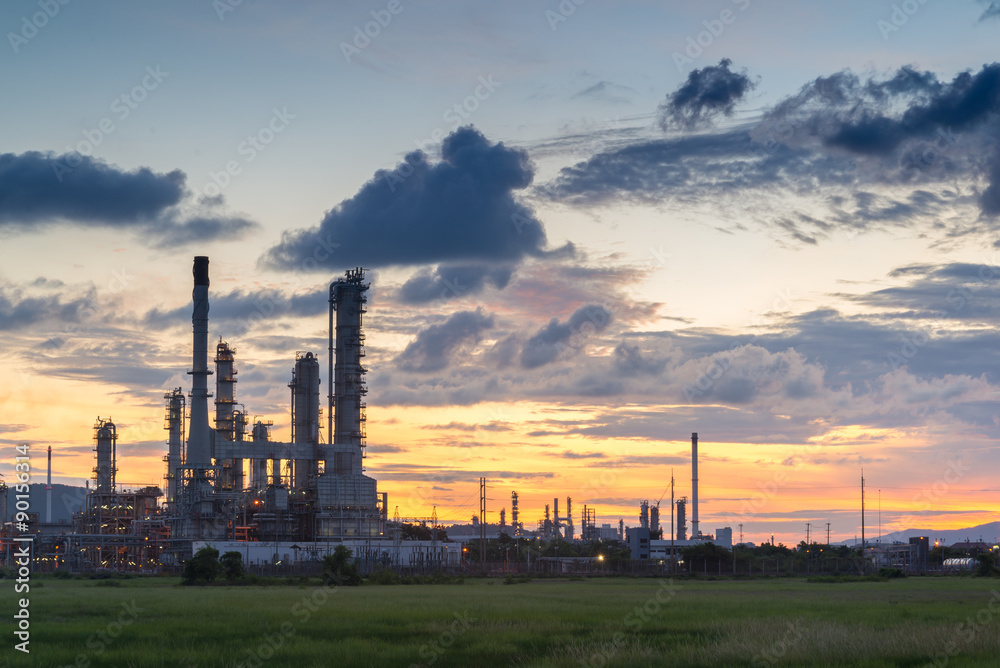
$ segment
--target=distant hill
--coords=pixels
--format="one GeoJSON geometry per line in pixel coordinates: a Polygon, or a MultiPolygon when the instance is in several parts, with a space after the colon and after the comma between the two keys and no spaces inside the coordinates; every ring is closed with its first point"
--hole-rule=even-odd
{"type": "MultiPolygon", "coordinates": [[[[73,512],[81,510],[86,493],[86,488],[59,484],[52,484],[52,523],[70,523],[73,512]]],[[[30,512],[38,512],[40,520],[44,522],[46,518],[46,492],[44,483],[31,483],[29,487],[29,494],[30,512]]],[[[13,482],[7,481],[8,486],[6,512],[3,521],[11,521],[16,511],[16,493],[13,482]]]]}
{"type": "MultiPolygon", "coordinates": [[[[887,534],[881,537],[871,536],[866,538],[870,544],[877,540],[883,543],[908,542],[910,537],[927,536],[932,546],[935,541],[943,540],[946,545],[950,545],[968,540],[975,542],[980,540],[994,544],[1000,544],[1000,521],[997,521],[972,527],[952,530],[928,529],[908,529],[887,534]]],[[[855,545],[854,539],[840,544],[855,545]]]]}

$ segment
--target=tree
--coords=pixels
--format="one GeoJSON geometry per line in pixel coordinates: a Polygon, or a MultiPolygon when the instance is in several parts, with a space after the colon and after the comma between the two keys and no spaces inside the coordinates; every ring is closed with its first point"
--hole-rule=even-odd
{"type": "Polygon", "coordinates": [[[977,575],[982,576],[991,576],[1000,574],[1000,572],[994,564],[994,555],[991,553],[984,553],[977,556],[978,562],[977,575]]]}
{"type": "Polygon", "coordinates": [[[681,553],[685,562],[694,565],[706,564],[710,563],[715,567],[731,565],[732,561],[732,553],[727,549],[712,543],[702,543],[682,548],[681,553]]]}
{"type": "Polygon", "coordinates": [[[182,578],[184,584],[194,584],[212,582],[219,574],[221,569],[218,550],[210,546],[204,546],[185,563],[182,578]]]}
{"type": "Polygon", "coordinates": [[[242,555],[236,551],[228,551],[221,556],[220,564],[225,573],[226,580],[234,580],[238,579],[244,575],[245,571],[242,561],[242,555]]]}
{"type": "Polygon", "coordinates": [[[328,584],[351,586],[361,585],[362,580],[357,565],[353,559],[351,550],[343,545],[338,545],[332,554],[325,556],[323,560],[323,580],[328,584]]]}

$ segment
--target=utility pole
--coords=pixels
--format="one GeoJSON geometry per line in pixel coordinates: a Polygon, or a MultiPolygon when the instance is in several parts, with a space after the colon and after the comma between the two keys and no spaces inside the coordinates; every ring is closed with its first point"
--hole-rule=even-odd
{"type": "Polygon", "coordinates": [[[741,523],[739,524],[740,534],[740,544],[742,545],[744,541],[743,538],[743,524],[741,523]]]}
{"type": "Polygon", "coordinates": [[[831,523],[827,521],[826,525],[827,529],[827,544],[829,547],[830,543],[830,527],[831,523]]]}
{"type": "Polygon", "coordinates": [[[861,484],[861,545],[862,567],[865,571],[867,570],[864,566],[865,544],[865,509],[864,480],[863,469],[862,467],[861,484]]]}
{"type": "Polygon", "coordinates": [[[811,523],[807,523],[806,543],[807,549],[810,544],[810,531],[811,523]]]}
{"type": "Polygon", "coordinates": [[[676,574],[676,564],[675,539],[674,514],[675,510],[674,493],[674,479],[673,468],[671,471],[671,555],[672,557],[671,572],[676,574]]]}
{"type": "Polygon", "coordinates": [[[485,568],[486,536],[486,477],[479,478],[480,486],[480,562],[485,568]]]}

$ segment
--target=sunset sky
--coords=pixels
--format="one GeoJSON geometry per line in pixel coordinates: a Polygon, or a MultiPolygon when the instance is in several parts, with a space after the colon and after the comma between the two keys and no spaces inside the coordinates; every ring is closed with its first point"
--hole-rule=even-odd
{"type": "Polygon", "coordinates": [[[403,516],[465,521],[478,512],[478,476],[489,478],[491,522],[518,490],[524,525],[532,527],[554,497],[572,497],[577,528],[584,503],[597,508],[598,523],[637,524],[639,501],[668,498],[672,470],[678,496],[690,495],[690,433],[699,432],[702,530],[742,524],[745,540],[799,542],[808,524],[840,541],[860,535],[860,476],[864,468],[872,524],[879,495],[883,530],[965,527],[998,520],[1000,448],[1000,89],[1000,3],[992,1],[803,3],[724,0],[709,2],[509,2],[176,0],[164,3],[8,1],[0,5],[0,111],[0,407],[1,473],[10,478],[15,443],[32,443],[40,477],[45,446],[54,447],[53,481],[81,485],[93,468],[92,424],[99,415],[119,424],[119,482],[158,485],[165,471],[164,393],[190,384],[192,256],[211,257],[210,340],[226,339],[237,351],[237,398],[250,414],[274,421],[275,440],[289,439],[289,379],[297,350],[319,354],[326,394],[326,286],[353,266],[369,268],[367,469],[403,516]]]}

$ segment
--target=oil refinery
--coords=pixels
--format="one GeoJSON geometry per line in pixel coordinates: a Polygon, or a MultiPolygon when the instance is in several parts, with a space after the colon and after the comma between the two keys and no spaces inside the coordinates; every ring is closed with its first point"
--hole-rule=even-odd
{"type": "MultiPolygon", "coordinates": [[[[472,518],[473,534],[440,541],[434,529],[429,540],[401,540],[403,524],[397,509],[390,520],[387,493],[378,491],[377,481],[366,474],[366,381],[364,319],[369,288],[363,268],[355,268],[330,284],[328,371],[326,442],[321,437],[322,420],[320,362],[315,352],[296,352],[289,382],[291,430],[288,441],[275,440],[272,421],[253,419],[237,399],[238,370],[237,350],[221,337],[215,344],[214,369],[209,364],[209,257],[197,256],[193,264],[191,392],[178,387],[164,394],[164,425],[167,437],[163,485],[129,488],[118,484],[118,427],[111,418],[97,418],[92,431],[96,456],[92,488],[88,488],[68,528],[51,524],[51,447],[49,453],[46,523],[35,520],[40,537],[36,550],[36,563],[74,570],[154,571],[176,569],[203,545],[241,553],[246,564],[269,565],[318,561],[338,545],[346,545],[362,565],[398,568],[458,567],[465,544],[505,534],[520,538],[627,541],[635,558],[672,555],[683,546],[717,539],[701,533],[698,526],[697,434],[692,434],[692,503],[691,536],[688,540],[685,518],[687,499],[670,500],[678,521],[673,541],[663,540],[658,504],[641,503],[638,527],[625,529],[624,520],[597,527],[595,508],[585,505],[581,514],[581,536],[576,533],[571,498],[566,498],[563,515],[556,497],[533,532],[524,529],[516,491],[512,491],[509,532],[504,508],[498,525],[486,524],[486,478],[480,478],[480,515],[472,518]],[[214,428],[209,424],[209,398],[214,396],[214,428]],[[214,393],[209,392],[209,378],[214,376],[214,393]]],[[[731,530],[719,530],[718,542],[731,548],[731,530]]],[[[432,518],[415,518],[437,528],[436,508],[432,518]]]]}
{"type": "Polygon", "coordinates": [[[366,422],[363,318],[368,287],[363,268],[352,269],[329,286],[329,377],[335,379],[327,394],[328,443],[319,438],[322,419],[319,358],[312,352],[296,352],[290,382],[291,433],[288,442],[274,439],[271,421],[251,420],[237,401],[237,350],[221,338],[215,345],[214,370],[208,365],[209,259],[199,255],[193,265],[191,390],[176,388],[165,394],[165,429],[168,436],[163,485],[129,489],[118,484],[118,428],[111,418],[97,418],[93,432],[96,455],[92,488],[87,490],[68,532],[44,532],[35,555],[75,570],[155,570],[179,565],[205,544],[239,551],[248,563],[286,563],[320,558],[339,544],[347,544],[357,558],[401,567],[418,565],[447,566],[459,563],[460,546],[436,541],[401,541],[398,529],[387,536],[387,496],[364,471],[366,422]],[[214,428],[209,425],[209,377],[214,375],[214,428]]]}

